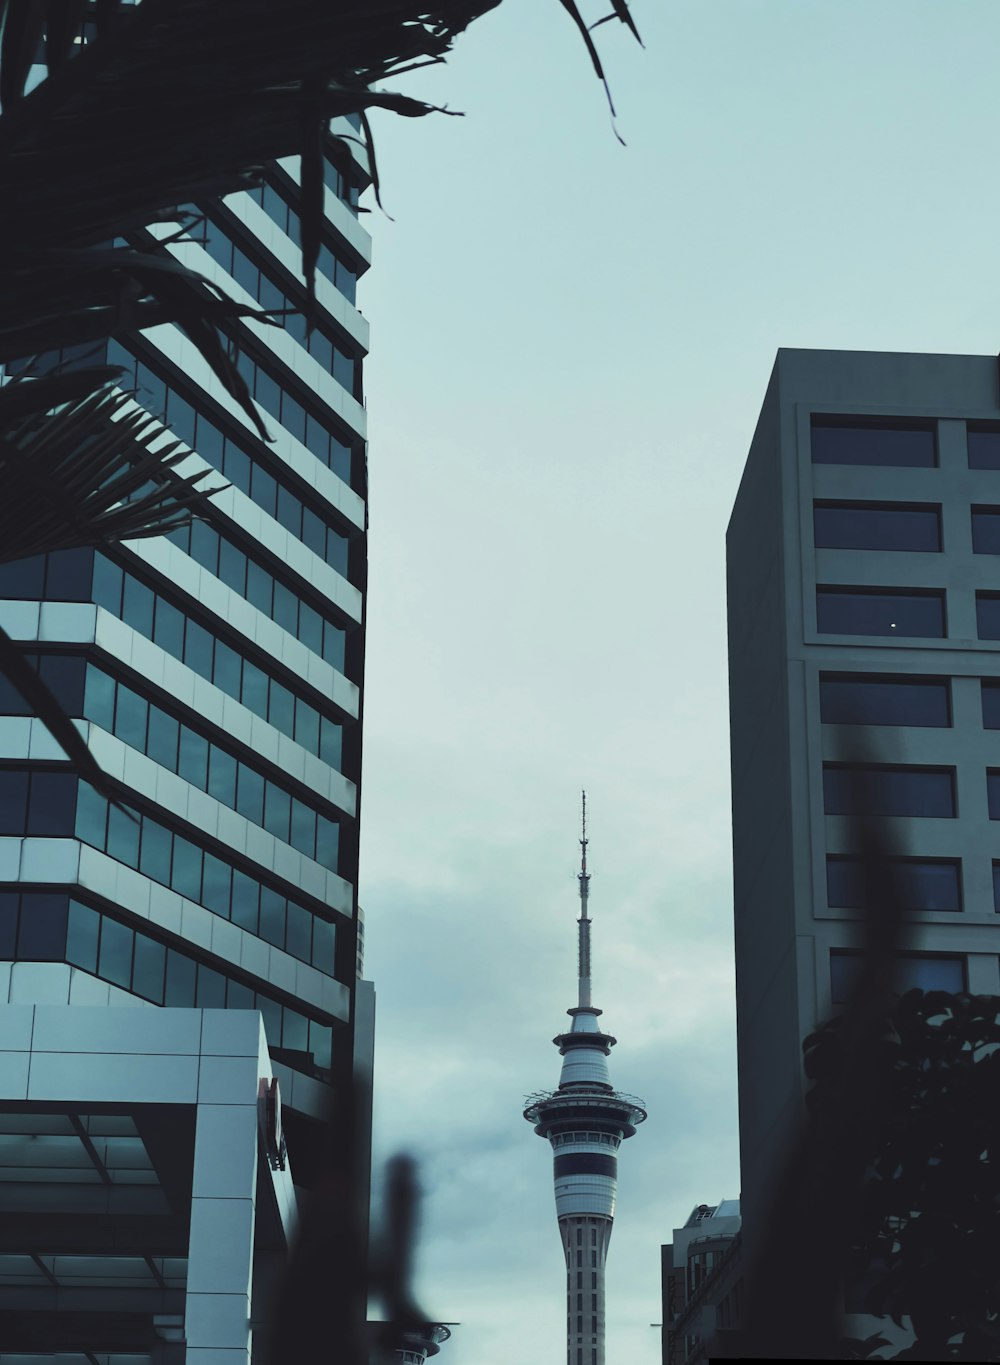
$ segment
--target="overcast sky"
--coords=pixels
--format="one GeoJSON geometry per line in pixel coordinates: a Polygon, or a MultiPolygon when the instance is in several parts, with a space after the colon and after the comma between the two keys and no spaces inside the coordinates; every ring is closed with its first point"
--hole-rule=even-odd
{"type": "Polygon", "coordinates": [[[367,971],[378,989],[376,1144],[379,1158],[404,1145],[419,1156],[427,1196],[417,1284],[428,1313],[460,1325],[440,1365],[559,1365],[565,1356],[564,1271],[554,1212],[549,1151],[520,1116],[524,1094],[557,1084],[559,1057],[551,1042],[574,1001],[578,791],[588,788],[596,999],[619,1042],[610,1059],[615,1084],[646,1099],[650,1118],[621,1152],[618,1210],[608,1264],[608,1365],[655,1365],[659,1357],[659,1247],[697,1204],[739,1194],[724,586],[724,533],[775,352],[780,346],[996,354],[1000,340],[1000,250],[997,246],[1000,12],[994,0],[632,0],[645,51],[610,23],[599,30],[626,148],[615,140],[603,94],[558,0],[507,0],[461,40],[447,66],[405,80],[401,87],[465,112],[464,119],[374,120],[388,218],[373,212],[374,264],[358,296],[373,329],[366,381],[370,422],[371,523],[361,889],[367,920],[367,971]]]}

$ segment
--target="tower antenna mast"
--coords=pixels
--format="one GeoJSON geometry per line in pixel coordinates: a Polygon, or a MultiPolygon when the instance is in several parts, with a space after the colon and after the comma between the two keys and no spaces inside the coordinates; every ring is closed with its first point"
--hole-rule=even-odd
{"type": "Polygon", "coordinates": [[[591,1006],[591,923],[588,912],[588,904],[590,875],[587,870],[587,849],[588,845],[586,817],[586,792],[582,791],[582,832],[580,841],[581,853],[581,870],[578,877],[581,912],[579,921],[578,958],[578,1008],[587,1008],[591,1006]]]}

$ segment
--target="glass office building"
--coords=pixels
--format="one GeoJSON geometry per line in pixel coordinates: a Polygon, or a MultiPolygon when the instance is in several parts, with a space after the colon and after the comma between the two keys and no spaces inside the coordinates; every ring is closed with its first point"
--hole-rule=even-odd
{"type": "MultiPolygon", "coordinates": [[[[196,522],[166,537],[125,543],[107,552],[64,551],[0,567],[0,624],[25,645],[119,790],[117,807],[78,779],[16,692],[0,680],[0,1003],[12,1009],[110,1007],[116,1019],[139,1018],[142,1005],[180,1011],[259,1011],[267,1041],[257,1080],[278,1079],[290,1174],[300,1188],[315,1180],[330,1085],[349,1080],[359,1054],[370,1056],[371,1000],[358,1007],[357,879],[366,570],[366,433],[361,374],[369,327],[355,306],[357,281],[370,261],[369,237],[358,221],[358,197],[368,178],[356,145],[328,139],[324,230],[316,286],[318,316],[309,334],[303,318],[297,158],[270,166],[262,187],[195,207],[206,216],[188,240],[159,245],[177,226],[163,223],[141,235],[148,249],[168,251],[241,302],[275,312],[279,327],[246,318],[228,333],[269,435],[265,441],[179,328],[168,324],[102,345],[34,359],[35,368],[105,359],[124,368],[123,387],[190,450],[178,472],[214,471],[217,493],[196,522]]],[[[136,1331],[121,1330],[122,1360],[183,1360],[186,1233],[121,1242],[135,1266],[80,1269],[87,1233],[34,1233],[17,1217],[0,1238],[0,1324],[85,1274],[110,1303],[131,1302],[136,1331]]],[[[41,1099],[16,1078],[2,1095],[0,1207],[55,1214],[81,1149],[98,1185],[116,1187],[108,1146],[123,1123],[150,1184],[165,1184],[147,1116],[74,1090],[41,1099]],[[42,1183],[32,1179],[28,1142],[43,1137],[56,1155],[42,1183]],[[51,1133],[29,1115],[45,1105],[51,1133]]],[[[59,1348],[108,1352],[108,1341],[81,1328],[59,1337],[59,1348]]],[[[27,1359],[44,1313],[22,1335],[27,1359]]]]}

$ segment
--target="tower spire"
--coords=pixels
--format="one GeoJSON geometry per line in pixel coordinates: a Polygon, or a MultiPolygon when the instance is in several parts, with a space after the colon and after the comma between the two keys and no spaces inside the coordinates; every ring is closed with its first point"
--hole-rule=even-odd
{"type": "Polygon", "coordinates": [[[590,875],[587,870],[586,792],[582,791],[582,819],[580,844],[581,850],[581,870],[578,877],[581,911],[578,923],[578,1008],[587,1008],[591,1007],[591,948],[590,929],[591,923],[588,913],[588,904],[590,875]]]}
{"type": "Polygon", "coordinates": [[[566,1012],[573,1018],[569,1029],[553,1039],[563,1058],[558,1089],[527,1096],[523,1115],[552,1146],[556,1210],[567,1272],[567,1365],[605,1365],[605,1263],[615,1210],[619,1148],[647,1116],[642,1101],[613,1089],[607,1060],[616,1038],[600,1029],[601,1010],[591,1004],[589,888],[586,792],[582,794],[580,889],[578,1004],[566,1012]]]}

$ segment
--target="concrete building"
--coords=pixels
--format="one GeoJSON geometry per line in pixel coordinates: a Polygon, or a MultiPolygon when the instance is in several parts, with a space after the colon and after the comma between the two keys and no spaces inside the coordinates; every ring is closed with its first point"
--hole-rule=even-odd
{"type": "Polygon", "coordinates": [[[617,1039],[602,1031],[597,1019],[603,1012],[591,1004],[591,921],[588,913],[589,879],[587,867],[586,802],[584,794],[581,846],[582,864],[578,877],[581,911],[578,927],[578,1004],[567,1011],[573,1021],[569,1030],[553,1039],[563,1058],[559,1088],[528,1096],[523,1117],[535,1126],[535,1133],[551,1142],[557,1218],[567,1271],[567,1365],[605,1365],[605,1269],[616,1204],[619,1147],[648,1115],[636,1098],[614,1090],[610,1082],[607,1058],[617,1039]]]}
{"type": "MultiPolygon", "coordinates": [[[[264,442],[178,327],[162,326],[84,354],[125,366],[124,387],[191,450],[179,472],[218,471],[224,489],[190,528],[102,553],[68,550],[0,570],[0,624],[27,645],[119,790],[122,809],[100,798],[66,767],[59,749],[10,688],[0,684],[0,1285],[0,1360],[101,1360],[103,1365],[250,1361],[254,1326],[266,1308],[267,1271],[294,1226],[296,1191],[310,1188],[321,1166],[332,1084],[370,1075],[373,1002],[370,985],[358,982],[357,877],[366,570],[366,432],[360,372],[369,330],[355,303],[356,279],[369,265],[369,240],[356,215],[367,172],[352,143],[327,142],[324,234],[316,288],[320,316],[310,336],[294,310],[278,328],[246,319],[230,333],[271,439],[264,442]]],[[[204,205],[206,227],[166,248],[240,302],[274,311],[301,306],[297,158],[269,167],[262,187],[204,205]]],[[[151,247],[175,230],[165,223],[142,235],[151,247]]],[[[83,357],[42,356],[39,367],[83,357]]]]}
{"type": "Polygon", "coordinates": [[[727,534],[740,1126],[744,1236],[749,1254],[792,1120],[802,1111],[802,1039],[846,1000],[856,962],[851,928],[862,904],[849,822],[861,797],[897,844],[914,938],[902,965],[901,985],[999,993],[1000,785],[1000,427],[997,362],[993,357],[779,351],[727,534]],[[858,728],[875,748],[862,784],[851,781],[858,728]]]}
{"type": "Polygon", "coordinates": [[[715,1206],[697,1205],[682,1228],[673,1230],[673,1242],[661,1247],[662,1323],[662,1365],[697,1365],[717,1354],[717,1334],[740,1327],[743,1291],[740,1231],[740,1200],[724,1200],[715,1206]]]}

